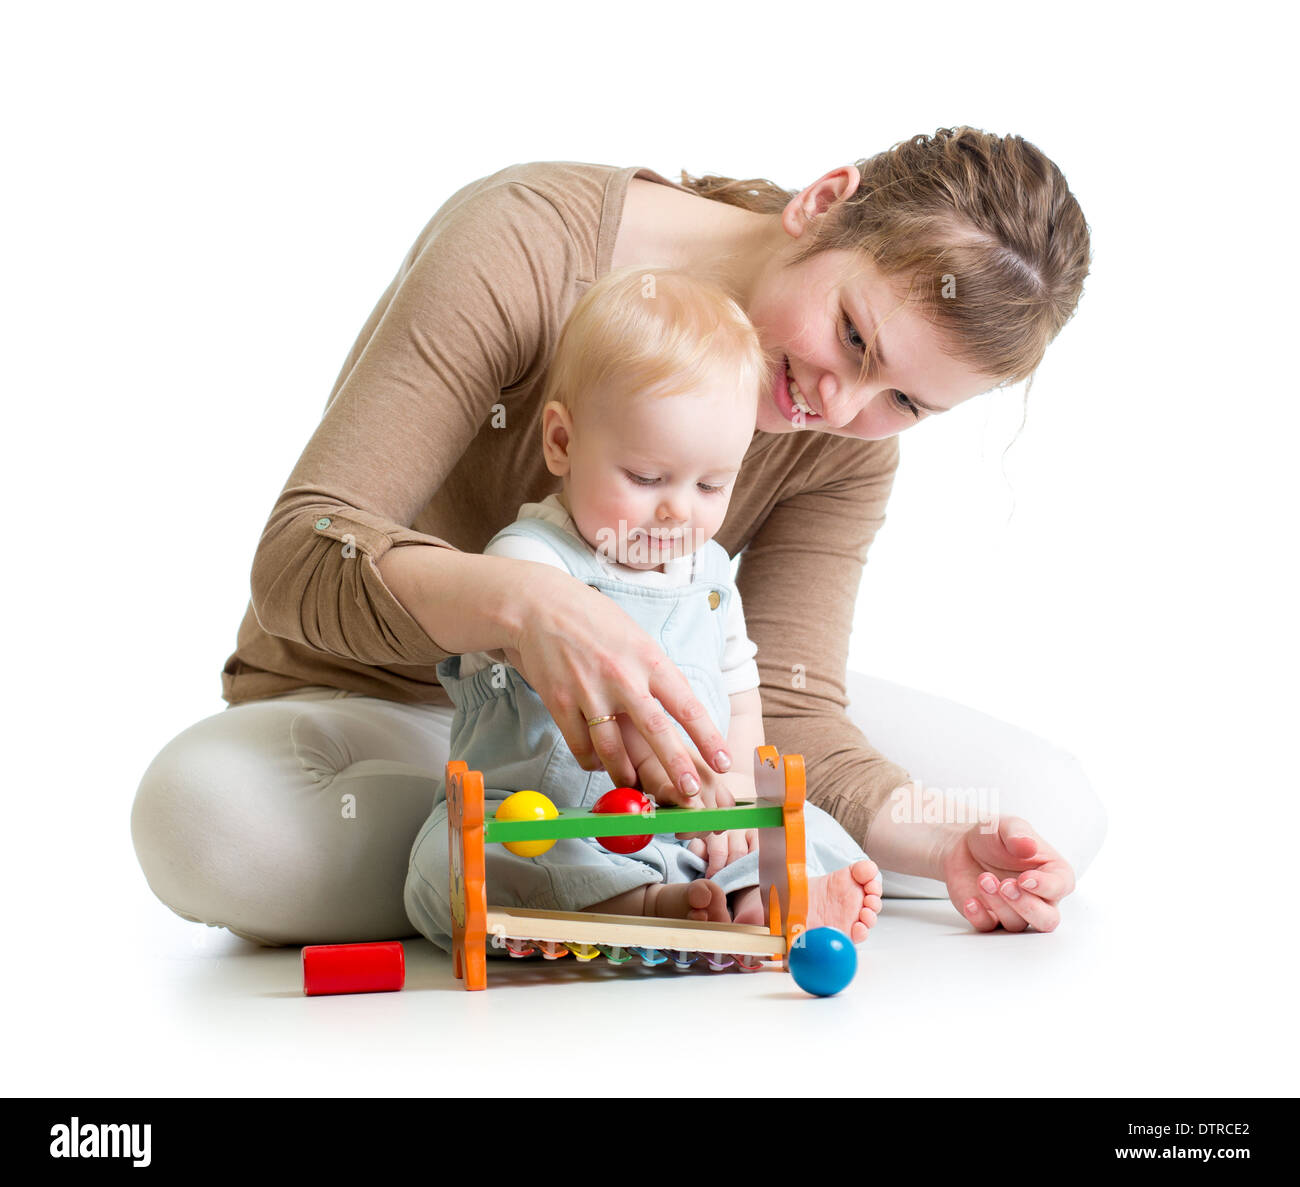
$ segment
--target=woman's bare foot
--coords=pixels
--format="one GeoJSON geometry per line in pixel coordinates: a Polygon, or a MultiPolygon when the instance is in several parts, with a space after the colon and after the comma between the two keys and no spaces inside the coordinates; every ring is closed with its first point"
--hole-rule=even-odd
{"type": "MultiPolygon", "coordinates": [[[[867,938],[881,908],[882,883],[876,863],[868,858],[828,874],[808,880],[809,905],[807,927],[830,926],[845,932],[855,944],[867,938]]],[[[759,889],[755,887],[737,895],[733,904],[736,922],[763,925],[765,921],[759,889]]]]}

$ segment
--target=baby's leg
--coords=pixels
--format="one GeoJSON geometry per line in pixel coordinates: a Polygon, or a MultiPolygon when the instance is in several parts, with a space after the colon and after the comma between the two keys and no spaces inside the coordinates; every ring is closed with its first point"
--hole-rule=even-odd
{"type": "Polygon", "coordinates": [[[698,879],[692,882],[678,883],[651,883],[582,909],[599,913],[723,922],[731,921],[726,894],[718,884],[708,879],[698,879]]]}
{"type": "Polygon", "coordinates": [[[721,922],[731,922],[726,890],[715,881],[705,877],[706,863],[691,851],[686,844],[669,835],[654,836],[646,847],[626,858],[649,872],[654,881],[635,889],[583,908],[593,912],[721,922]]]}

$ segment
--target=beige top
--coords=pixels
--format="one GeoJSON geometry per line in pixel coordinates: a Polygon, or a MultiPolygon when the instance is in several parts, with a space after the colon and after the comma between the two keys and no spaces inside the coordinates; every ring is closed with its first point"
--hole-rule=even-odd
{"type": "MultiPolygon", "coordinates": [[[[480,552],[525,502],[539,502],[562,487],[542,460],[540,396],[561,325],[583,291],[609,270],[629,181],[635,176],[674,186],[653,170],[569,162],[515,164],[455,192],[424,228],[367,321],[343,366],[321,419],[270,514],[253,560],[250,603],[223,672],[223,696],[231,705],[310,685],[325,685],[404,702],[451,705],[434,669],[446,656],[387,589],[375,565],[390,547],[416,543],[480,552]]],[[[880,802],[909,775],[875,751],[844,713],[846,658],[856,595],[867,550],[881,524],[898,460],[898,440],[866,441],[812,431],[776,435],[755,431],[717,540],[733,557],[743,550],[737,578],[760,671],[766,741],[781,750],[805,755],[810,800],[834,814],[860,842],[880,802]]]]}

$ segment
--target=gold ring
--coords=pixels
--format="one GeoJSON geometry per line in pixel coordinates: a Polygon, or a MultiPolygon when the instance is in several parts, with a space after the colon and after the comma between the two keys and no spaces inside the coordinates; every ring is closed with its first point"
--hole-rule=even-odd
{"type": "Polygon", "coordinates": [[[610,715],[599,716],[588,719],[587,723],[589,727],[615,720],[617,716],[616,714],[608,714],[610,715]]]}

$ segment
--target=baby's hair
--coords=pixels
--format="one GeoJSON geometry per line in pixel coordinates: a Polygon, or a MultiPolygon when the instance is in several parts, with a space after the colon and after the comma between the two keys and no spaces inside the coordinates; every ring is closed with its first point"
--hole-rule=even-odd
{"type": "Polygon", "coordinates": [[[724,373],[740,393],[753,394],[755,405],[769,368],[757,331],[739,305],[717,285],[673,269],[631,266],[611,272],[593,284],[575,305],[562,329],[548,373],[542,402],[557,401],[576,419],[583,404],[593,396],[635,395],[659,399],[699,389],[724,373]]]}

